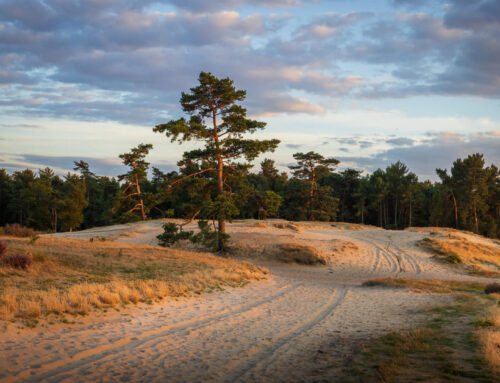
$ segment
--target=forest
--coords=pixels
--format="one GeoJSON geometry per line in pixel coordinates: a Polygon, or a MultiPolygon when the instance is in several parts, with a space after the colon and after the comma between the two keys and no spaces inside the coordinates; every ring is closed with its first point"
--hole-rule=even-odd
{"type": "MultiPolygon", "coordinates": [[[[292,220],[342,221],[374,225],[389,229],[403,229],[409,226],[440,226],[464,229],[494,238],[499,238],[500,210],[499,170],[493,165],[485,166],[482,154],[474,154],[454,162],[450,173],[437,169],[441,182],[421,181],[400,161],[366,176],[356,169],[337,171],[324,163],[324,158],[316,153],[296,153],[295,158],[305,158],[313,164],[313,169],[300,165],[289,174],[277,170],[273,161],[269,159],[262,160],[259,172],[250,172],[248,168],[240,169],[238,175],[231,178],[228,184],[236,208],[230,218],[241,219],[250,218],[261,219],[277,217],[292,220]]],[[[170,218],[191,218],[207,200],[213,202],[213,196],[205,192],[210,182],[209,176],[202,175],[179,182],[192,168],[183,166],[179,172],[164,173],[152,167],[152,177],[139,177],[140,194],[127,193],[135,182],[123,177],[113,178],[95,175],[84,161],[75,163],[75,168],[79,173],[59,177],[50,168],[41,169],[36,173],[28,169],[8,174],[5,169],[0,169],[0,226],[15,222],[41,231],[58,232],[135,221],[143,219],[141,209],[133,209],[142,200],[145,219],[170,218]]],[[[210,218],[209,214],[199,214],[199,218],[210,218]]],[[[143,162],[144,171],[149,165],[143,162]]]]}
{"type": "Polygon", "coordinates": [[[180,103],[188,117],[158,125],[152,130],[180,143],[192,140],[202,143],[202,147],[185,153],[178,163],[178,171],[165,173],[147,163],[147,156],[153,148],[151,144],[142,144],[119,156],[129,171],[116,177],[101,176],[94,173],[85,161],[74,161],[74,172],[61,177],[50,168],[40,169],[36,173],[29,169],[10,173],[0,168],[0,226],[15,223],[45,232],[66,231],[150,219],[167,218],[202,219],[217,222],[218,233],[225,233],[225,221],[236,219],[263,219],[276,217],[297,221],[311,220],[352,222],[378,226],[388,229],[403,229],[410,226],[441,226],[466,230],[493,238],[500,237],[500,173],[495,165],[486,166],[482,153],[475,153],[454,161],[450,170],[436,169],[440,182],[421,181],[400,161],[369,174],[353,169],[337,170],[340,161],[316,152],[294,153],[295,165],[291,165],[288,172],[280,172],[271,158],[260,161],[260,169],[255,169],[253,161],[264,153],[274,151],[279,144],[279,140],[251,140],[245,136],[265,128],[266,123],[246,118],[246,109],[237,103],[245,99],[246,91],[236,90],[230,78],[218,79],[210,73],[201,72],[198,85],[182,95],[180,103]]]}

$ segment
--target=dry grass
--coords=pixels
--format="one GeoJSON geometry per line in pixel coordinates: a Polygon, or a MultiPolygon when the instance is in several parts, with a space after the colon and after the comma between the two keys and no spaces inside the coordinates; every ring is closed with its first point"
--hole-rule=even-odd
{"type": "Polygon", "coordinates": [[[295,224],[291,223],[276,223],[273,225],[275,228],[284,229],[289,229],[298,232],[300,231],[300,227],[295,224]]]}
{"type": "Polygon", "coordinates": [[[404,230],[422,233],[428,233],[432,235],[445,234],[451,234],[464,235],[462,234],[468,235],[482,237],[477,235],[472,232],[468,231],[445,227],[409,227],[404,230]]]}
{"type": "Polygon", "coordinates": [[[273,249],[267,250],[272,254],[274,258],[283,262],[294,262],[302,264],[306,264],[310,265],[317,264],[326,264],[326,261],[321,252],[314,247],[307,245],[300,244],[296,243],[283,243],[278,245],[273,249]]]}
{"type": "Polygon", "coordinates": [[[494,372],[500,376],[500,308],[497,306],[492,309],[484,322],[489,326],[479,331],[479,337],[484,357],[487,362],[494,372]]]}
{"type": "Polygon", "coordinates": [[[252,232],[254,233],[239,233],[231,234],[228,250],[232,254],[236,256],[250,258],[257,258],[288,263],[295,262],[295,263],[311,265],[318,264],[325,264],[327,260],[326,256],[318,249],[301,240],[297,239],[291,234],[282,234],[274,235],[252,232]]]}
{"type": "Polygon", "coordinates": [[[251,224],[250,227],[257,228],[267,228],[267,225],[266,224],[261,222],[256,222],[258,223],[251,224]]]}
{"type": "Polygon", "coordinates": [[[332,251],[333,251],[335,255],[353,255],[358,253],[359,247],[353,243],[352,242],[343,240],[335,239],[334,241],[333,239],[334,246],[333,244],[332,251]]]}
{"type": "Polygon", "coordinates": [[[500,270],[500,249],[495,243],[488,244],[477,241],[471,241],[464,237],[456,235],[450,235],[446,237],[431,238],[427,237],[417,243],[417,244],[433,251],[437,257],[452,263],[462,263],[473,267],[472,271],[483,275],[492,274],[497,274],[500,270]]]}
{"type": "Polygon", "coordinates": [[[469,292],[482,293],[484,290],[485,284],[473,282],[468,282],[447,280],[427,279],[399,278],[387,277],[385,278],[370,279],[362,284],[365,286],[380,286],[405,288],[419,292],[438,293],[469,292]]]}
{"type": "Polygon", "coordinates": [[[49,236],[42,236],[35,244],[26,239],[5,238],[9,245],[9,251],[33,255],[34,262],[29,270],[19,270],[4,266],[0,267],[0,319],[7,320],[34,318],[50,314],[85,314],[97,309],[129,303],[150,302],[170,296],[183,296],[200,293],[224,286],[240,286],[250,281],[266,278],[267,271],[247,263],[206,254],[167,249],[145,245],[122,244],[107,242],[56,238],[49,236]]]}

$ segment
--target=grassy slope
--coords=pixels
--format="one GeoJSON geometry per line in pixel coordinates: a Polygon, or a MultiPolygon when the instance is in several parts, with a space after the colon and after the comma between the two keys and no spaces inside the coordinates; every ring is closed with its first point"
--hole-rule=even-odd
{"type": "Polygon", "coordinates": [[[428,309],[428,320],[420,326],[412,329],[394,332],[367,342],[361,346],[359,352],[345,369],[341,381],[350,382],[406,382],[410,381],[437,382],[455,381],[462,382],[496,382],[500,377],[500,317],[498,309],[499,301],[497,296],[485,296],[482,292],[484,285],[454,281],[427,281],[398,278],[385,278],[367,282],[365,286],[381,286],[404,287],[420,292],[443,293],[455,293],[455,303],[428,309]]]}
{"type": "Polygon", "coordinates": [[[103,309],[129,303],[145,302],[150,303],[168,296],[184,296],[220,288],[224,286],[241,286],[252,280],[258,280],[266,278],[267,271],[246,263],[202,253],[195,253],[143,245],[120,244],[106,241],[94,241],[66,239],[43,236],[34,243],[27,239],[8,237],[1,237],[9,246],[9,253],[31,254],[34,260],[33,265],[26,271],[0,265],[0,320],[13,321],[20,320],[33,325],[42,317],[49,316],[51,321],[61,318],[65,321],[64,314],[86,314],[96,309],[103,309]]]}
{"type": "Polygon", "coordinates": [[[498,276],[500,273],[500,249],[492,240],[490,244],[477,242],[469,240],[462,235],[453,234],[443,235],[438,232],[439,237],[427,237],[417,243],[418,245],[428,249],[435,253],[437,258],[451,263],[468,265],[471,272],[486,276],[498,276]]]}

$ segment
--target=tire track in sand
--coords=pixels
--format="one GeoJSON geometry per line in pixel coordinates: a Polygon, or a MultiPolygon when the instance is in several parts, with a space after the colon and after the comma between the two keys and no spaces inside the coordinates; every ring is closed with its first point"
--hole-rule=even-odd
{"type": "Polygon", "coordinates": [[[14,381],[33,382],[37,382],[55,377],[58,375],[82,368],[86,365],[102,360],[114,359],[119,357],[117,354],[122,351],[132,352],[133,349],[156,340],[161,337],[165,337],[177,331],[192,328],[200,328],[209,325],[213,322],[227,317],[233,315],[245,312],[272,301],[292,291],[301,286],[301,284],[295,284],[293,285],[285,285],[276,292],[264,298],[258,299],[214,313],[168,325],[162,326],[135,336],[123,338],[113,343],[82,351],[70,357],[54,361],[43,365],[44,370],[49,370],[39,375],[36,375],[37,370],[30,369],[26,369],[15,375],[0,379],[0,382],[10,382],[14,381]]]}
{"type": "Polygon", "coordinates": [[[266,344],[257,344],[248,351],[248,356],[242,361],[237,361],[228,364],[228,369],[234,371],[225,377],[223,381],[230,382],[253,381],[258,381],[258,373],[255,375],[257,369],[264,371],[268,369],[273,363],[277,357],[276,352],[281,348],[288,344],[294,338],[306,332],[317,325],[332,313],[343,301],[349,290],[344,287],[334,289],[328,300],[308,318],[275,336],[266,344]],[[250,360],[244,368],[238,368],[242,363],[250,360]]]}
{"type": "Polygon", "coordinates": [[[402,259],[411,266],[414,272],[414,273],[419,274],[423,271],[418,261],[415,260],[414,256],[403,251],[399,246],[393,245],[393,247],[396,251],[392,250],[391,251],[397,256],[401,258],[399,259],[402,259]]]}
{"type": "MultiPolygon", "coordinates": [[[[376,249],[376,253],[385,260],[388,265],[389,271],[393,273],[399,273],[401,270],[399,266],[399,260],[396,256],[396,260],[393,259],[393,254],[390,253],[381,247],[376,243],[374,241],[363,238],[362,240],[368,243],[376,249]]],[[[374,269],[373,271],[379,271],[375,269],[374,269]]]]}

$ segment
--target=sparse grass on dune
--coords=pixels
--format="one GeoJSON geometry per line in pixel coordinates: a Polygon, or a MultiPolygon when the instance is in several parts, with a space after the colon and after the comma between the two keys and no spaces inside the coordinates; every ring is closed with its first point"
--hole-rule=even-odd
{"type": "Polygon", "coordinates": [[[333,245],[332,249],[336,256],[337,255],[355,255],[359,254],[359,247],[355,244],[352,242],[344,240],[336,239],[334,240],[333,241],[333,245]]]}
{"type": "Polygon", "coordinates": [[[475,241],[471,241],[462,236],[456,235],[448,235],[450,236],[432,238],[427,237],[416,243],[419,245],[429,249],[435,253],[437,257],[442,259],[448,262],[458,264],[462,263],[471,267],[471,271],[477,274],[486,275],[498,275],[500,272],[500,249],[495,243],[488,244],[475,241]]]}
{"type": "Polygon", "coordinates": [[[232,234],[230,240],[228,248],[231,253],[237,256],[248,258],[258,258],[276,261],[286,263],[296,263],[309,265],[326,264],[326,257],[320,250],[304,241],[295,239],[292,234],[282,235],[259,234],[253,233],[239,233],[232,234]]]}
{"type": "Polygon", "coordinates": [[[369,280],[363,283],[364,286],[381,286],[406,288],[417,292],[440,293],[465,292],[483,293],[486,284],[474,282],[469,282],[448,280],[426,279],[402,278],[387,277],[385,278],[378,278],[369,280]]]}
{"type": "MultiPolygon", "coordinates": [[[[500,307],[497,306],[491,309],[487,316],[482,320],[483,328],[479,330],[479,337],[484,356],[487,362],[500,378],[500,307]]],[[[499,299],[500,297],[495,298],[499,299]]]]}
{"type": "Polygon", "coordinates": [[[482,292],[484,285],[456,281],[420,280],[401,278],[385,278],[367,282],[369,286],[388,286],[405,287],[419,291],[454,294],[454,303],[428,308],[425,322],[414,328],[397,331],[366,341],[345,368],[341,381],[350,382],[396,382],[419,381],[445,382],[449,381],[466,382],[497,382],[500,376],[500,314],[498,295],[492,294],[487,296],[482,292]]]}
{"type": "Polygon", "coordinates": [[[449,234],[466,235],[482,237],[470,231],[462,230],[446,227],[408,227],[404,230],[422,233],[428,233],[432,235],[441,234],[449,234]]]}
{"type": "Polygon", "coordinates": [[[225,286],[241,286],[252,280],[258,280],[266,278],[267,271],[247,263],[203,253],[195,253],[143,245],[121,244],[104,241],[94,241],[57,238],[44,236],[34,243],[26,239],[8,237],[2,238],[8,243],[9,251],[20,253],[31,253],[34,263],[27,271],[4,266],[0,266],[0,320],[10,320],[36,318],[51,314],[85,314],[94,310],[128,303],[151,302],[170,296],[181,296],[196,294],[225,286]]]}

